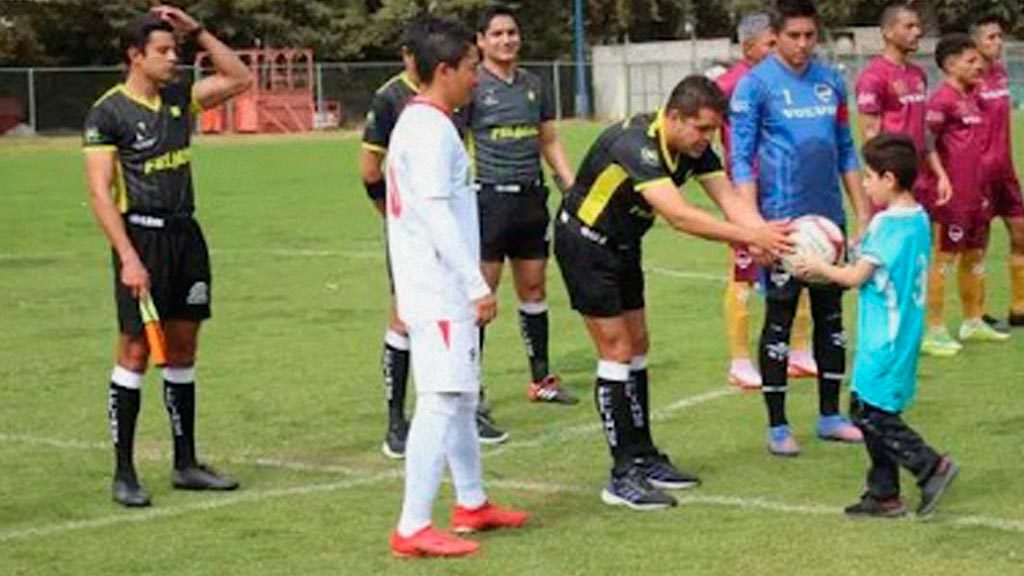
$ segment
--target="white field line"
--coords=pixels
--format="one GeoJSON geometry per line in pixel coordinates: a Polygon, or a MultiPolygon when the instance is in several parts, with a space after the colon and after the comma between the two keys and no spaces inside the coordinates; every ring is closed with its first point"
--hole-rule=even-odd
{"type": "Polygon", "coordinates": [[[49,536],[68,532],[110,527],[121,524],[142,523],[161,519],[177,517],[192,513],[206,512],[235,505],[338,491],[401,477],[397,470],[383,474],[365,475],[336,482],[304,485],[294,487],[243,492],[210,498],[197,503],[163,508],[152,508],[140,511],[125,511],[119,514],[88,520],[71,521],[0,533],[0,543],[49,536]]]}
{"type": "Polygon", "coordinates": [[[678,279],[706,281],[721,283],[725,284],[728,280],[728,276],[721,274],[713,274],[697,272],[691,272],[656,266],[648,266],[644,269],[650,273],[678,279]]]}
{"type": "MultiPolygon", "coordinates": [[[[511,450],[548,445],[552,442],[563,441],[579,436],[594,434],[601,430],[601,422],[594,421],[588,423],[565,427],[551,432],[539,434],[532,439],[523,441],[511,440],[500,446],[489,449],[484,452],[483,456],[488,458],[505,453],[511,450]]],[[[739,394],[739,389],[731,388],[719,388],[695,395],[682,398],[662,408],[652,411],[651,416],[652,421],[662,421],[670,418],[679,413],[700,405],[722,398],[739,394]]]]}
{"type": "MultiPolygon", "coordinates": [[[[209,500],[196,504],[160,509],[153,509],[134,514],[129,513],[92,520],[76,521],[0,533],[0,543],[58,534],[70,531],[104,527],[124,523],[142,522],[212,510],[231,505],[341,490],[402,477],[401,469],[375,474],[353,469],[268,459],[234,459],[233,462],[278,467],[293,470],[322,473],[336,473],[342,468],[353,476],[337,482],[242,493],[209,500]]],[[[804,516],[842,516],[841,507],[815,504],[794,504],[752,497],[705,494],[690,492],[677,495],[679,506],[706,506],[804,516]]],[[[570,494],[582,496],[597,495],[598,488],[584,486],[490,478],[485,483],[490,487],[522,492],[545,494],[570,494]]],[[[998,531],[1024,534],[1024,520],[975,515],[962,516],[943,514],[928,523],[966,528],[984,528],[998,531]]],[[[0,435],[0,442],[25,442],[59,448],[96,450],[109,448],[101,443],[54,440],[22,435],[0,435]]],[[[684,399],[667,408],[687,406],[684,399]]]]}

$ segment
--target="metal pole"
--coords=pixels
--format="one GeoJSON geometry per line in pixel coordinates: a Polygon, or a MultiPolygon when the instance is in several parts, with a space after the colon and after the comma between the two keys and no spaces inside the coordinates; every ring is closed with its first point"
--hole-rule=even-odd
{"type": "Polygon", "coordinates": [[[35,73],[34,68],[28,68],[27,73],[28,110],[29,122],[33,134],[37,134],[37,116],[36,101],[34,81],[35,73]]]}
{"type": "Polygon", "coordinates": [[[555,96],[555,115],[557,120],[562,120],[562,100],[560,70],[560,64],[557,59],[552,63],[553,73],[553,88],[555,96]]]}
{"type": "Polygon", "coordinates": [[[325,117],[323,85],[322,64],[317,62],[315,69],[316,69],[316,96],[317,100],[315,117],[319,121],[316,123],[319,130],[324,128],[323,118],[325,117]]]}
{"type": "Polygon", "coordinates": [[[577,116],[587,118],[590,114],[590,101],[586,83],[586,75],[584,58],[585,54],[585,41],[583,7],[583,0],[574,0],[574,25],[575,47],[576,85],[576,94],[577,116]]]}

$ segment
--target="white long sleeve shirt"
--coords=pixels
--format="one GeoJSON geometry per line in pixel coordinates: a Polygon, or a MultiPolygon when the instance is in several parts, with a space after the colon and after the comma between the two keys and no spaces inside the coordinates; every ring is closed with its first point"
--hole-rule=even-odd
{"type": "Polygon", "coordinates": [[[449,113],[422,99],[413,99],[401,115],[392,134],[387,157],[387,232],[399,317],[410,326],[439,321],[470,321],[476,319],[474,301],[489,294],[490,290],[480,271],[480,235],[476,194],[472,188],[469,159],[449,113]]]}

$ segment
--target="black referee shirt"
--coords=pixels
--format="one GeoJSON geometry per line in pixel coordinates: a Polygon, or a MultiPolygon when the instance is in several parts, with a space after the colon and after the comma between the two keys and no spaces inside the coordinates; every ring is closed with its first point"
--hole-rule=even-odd
{"type": "Polygon", "coordinates": [[[640,192],[645,189],[669,181],[680,187],[689,177],[706,178],[723,172],[721,161],[710,147],[698,158],[670,155],[664,135],[664,115],[660,112],[654,114],[641,114],[606,128],[588,151],[578,172],[574,185],[566,192],[562,208],[585,225],[621,243],[638,243],[653,224],[654,216],[653,209],[640,192]]]}
{"type": "Polygon", "coordinates": [[[83,148],[117,151],[118,161],[113,193],[119,210],[171,216],[191,215],[195,209],[191,168],[190,136],[192,131],[192,116],[199,108],[192,100],[190,88],[182,84],[171,84],[160,89],[157,99],[148,102],[128,92],[123,84],[118,84],[98,99],[87,115],[83,135],[83,148]]]}

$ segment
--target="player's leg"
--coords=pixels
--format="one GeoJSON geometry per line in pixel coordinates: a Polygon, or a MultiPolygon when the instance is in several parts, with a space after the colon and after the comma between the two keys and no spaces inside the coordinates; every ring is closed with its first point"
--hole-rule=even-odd
{"type": "Polygon", "coordinates": [[[883,431],[878,425],[876,413],[868,406],[860,402],[854,394],[851,400],[851,416],[863,435],[866,449],[870,460],[870,465],[866,480],[866,489],[858,502],[845,508],[845,514],[854,517],[866,516],[892,518],[903,516],[906,512],[906,505],[900,496],[899,473],[899,466],[889,455],[883,442],[883,431]]]}
{"type": "MultiPolygon", "coordinates": [[[[109,379],[107,411],[110,429],[115,451],[115,469],[112,484],[112,496],[115,501],[127,507],[141,507],[151,505],[150,495],[139,481],[134,464],[134,443],[136,427],[141,405],[141,388],[149,357],[149,349],[144,333],[144,326],[137,300],[120,280],[120,259],[113,252],[114,291],[119,327],[115,364],[109,379]]],[[[155,236],[155,232],[128,227],[127,231],[134,247],[151,275],[150,293],[156,298],[162,297],[163,285],[161,277],[154,266],[160,260],[155,236]]]]}
{"type": "Polygon", "coordinates": [[[207,246],[198,223],[189,220],[179,223],[165,234],[170,247],[167,297],[161,316],[167,341],[168,363],[164,370],[164,399],[172,431],[174,450],[174,467],[172,483],[175,488],[193,490],[235,490],[239,485],[234,479],[220,474],[207,465],[199,463],[195,447],[196,383],[195,378],[195,364],[200,324],[211,316],[212,280],[207,246]]]}
{"type": "MultiPolygon", "coordinates": [[[[549,326],[548,307],[546,301],[546,281],[547,258],[515,259],[511,260],[514,283],[519,301],[519,325],[530,365],[531,379],[528,389],[528,396],[532,401],[572,405],[578,403],[578,398],[569,390],[563,387],[557,375],[550,369],[549,358],[549,326]]],[[[544,252],[548,251],[544,241],[544,252]]]]}
{"type": "Polygon", "coordinates": [[[793,320],[796,312],[798,296],[801,286],[798,281],[779,267],[765,271],[766,303],[765,319],[761,333],[759,347],[759,365],[763,381],[762,390],[768,414],[769,426],[768,450],[771,454],[782,456],[798,456],[799,448],[790,430],[786,416],[785,405],[788,382],[788,367],[789,345],[793,320]]]}
{"type": "Polygon", "coordinates": [[[810,299],[803,290],[798,298],[798,305],[792,331],[792,340],[788,366],[789,376],[797,378],[814,377],[818,375],[818,367],[811,350],[810,343],[811,311],[810,299]]]}
{"type": "MultiPolygon", "coordinates": [[[[926,333],[922,343],[922,352],[930,356],[945,357],[956,355],[961,350],[961,345],[951,337],[946,327],[944,315],[945,291],[945,280],[957,256],[953,250],[955,244],[949,240],[950,229],[946,224],[934,224],[933,231],[932,261],[929,268],[927,296],[926,333]]],[[[956,230],[952,230],[953,236],[957,235],[956,230]]]]}
{"type": "Polygon", "coordinates": [[[623,505],[636,510],[655,510],[675,505],[675,499],[659,490],[649,482],[645,469],[636,463],[637,445],[630,400],[626,394],[630,378],[630,363],[633,355],[629,327],[623,314],[610,317],[584,316],[585,324],[599,354],[595,386],[595,402],[613,461],[613,466],[608,483],[602,492],[602,500],[609,505],[623,505]]]}
{"type": "Polygon", "coordinates": [[[1024,215],[1004,218],[1010,238],[1010,254],[1008,258],[1008,265],[1010,276],[1011,298],[1008,320],[1009,326],[1018,327],[1024,326],[1024,215]]]}
{"type": "Polygon", "coordinates": [[[757,280],[757,268],[746,249],[742,247],[732,247],[730,251],[732,270],[723,298],[723,312],[730,353],[730,364],[727,378],[729,382],[742,389],[758,389],[761,385],[761,377],[750,357],[749,350],[749,302],[752,292],[752,286],[757,280]]]}
{"type": "MultiPolygon", "coordinates": [[[[141,388],[148,361],[148,345],[143,335],[121,333],[118,340],[116,364],[111,373],[108,391],[108,419],[115,452],[115,468],[112,486],[112,495],[114,500],[128,507],[141,507],[150,505],[150,495],[140,483],[134,464],[134,444],[136,425],[141,404],[141,388]]],[[[138,325],[141,331],[141,318],[138,325]]]]}
{"type": "Polygon", "coordinates": [[[657,448],[652,439],[649,382],[649,375],[647,363],[647,355],[649,344],[645,310],[641,308],[636,310],[627,310],[624,314],[631,343],[632,354],[629,379],[626,386],[626,396],[629,403],[631,416],[630,420],[634,463],[642,468],[648,481],[654,486],[661,489],[683,489],[696,487],[701,482],[694,474],[680,470],[674,466],[668,456],[657,448]]]}
{"type": "MultiPolygon", "coordinates": [[[[509,253],[508,224],[509,202],[506,196],[484,187],[478,194],[478,204],[481,235],[481,272],[493,293],[497,294],[503,271],[503,265],[509,253]]],[[[486,398],[486,388],[481,380],[479,392],[479,401],[477,413],[477,424],[480,441],[487,444],[498,444],[508,440],[509,434],[497,426],[486,398]]],[[[485,346],[485,328],[479,330],[480,361],[483,362],[485,346]]]]}
{"type": "Polygon", "coordinates": [[[964,232],[963,249],[960,255],[958,270],[958,286],[962,309],[962,322],[959,332],[959,337],[962,342],[970,341],[993,342],[1009,340],[1010,334],[995,329],[983,320],[985,306],[985,285],[986,267],[985,258],[989,235],[989,220],[987,215],[982,216],[978,215],[963,224],[964,232]]]}
{"type": "Polygon", "coordinates": [[[388,324],[382,348],[381,365],[388,415],[388,423],[385,438],[381,448],[386,457],[396,459],[403,458],[409,425],[405,415],[405,401],[407,393],[410,358],[410,344],[406,327],[397,316],[397,307],[394,295],[394,286],[389,252],[386,252],[386,269],[390,292],[390,300],[388,324]]]}
{"type": "Polygon", "coordinates": [[[198,461],[195,445],[196,393],[195,362],[200,322],[196,320],[171,319],[164,322],[164,329],[167,340],[168,363],[163,372],[165,405],[168,415],[173,439],[174,467],[172,482],[175,488],[193,490],[233,490],[238,488],[238,481],[219,473],[209,466],[198,461]]]}
{"type": "Polygon", "coordinates": [[[842,297],[844,291],[837,285],[813,285],[808,288],[813,322],[814,354],[818,366],[819,418],[817,426],[817,434],[821,439],[845,442],[861,442],[864,438],[860,431],[840,414],[839,403],[841,384],[845,378],[846,364],[846,339],[843,327],[842,297]]]}
{"type": "Polygon", "coordinates": [[[393,294],[390,303],[388,327],[385,335],[382,356],[382,372],[388,411],[388,422],[386,436],[382,446],[382,451],[388,458],[401,459],[404,455],[409,423],[405,416],[405,402],[407,393],[410,358],[410,345],[406,327],[398,318],[395,300],[393,294]]]}

